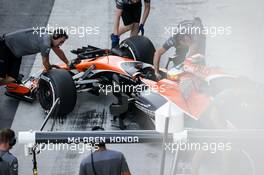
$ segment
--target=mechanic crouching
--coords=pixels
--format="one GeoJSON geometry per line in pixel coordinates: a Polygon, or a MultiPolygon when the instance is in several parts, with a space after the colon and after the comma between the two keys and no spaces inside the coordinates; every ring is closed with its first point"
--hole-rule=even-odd
{"type": "Polygon", "coordinates": [[[206,38],[202,31],[203,31],[203,27],[201,19],[197,17],[192,20],[185,20],[179,23],[177,27],[177,32],[176,32],[165,42],[161,48],[157,49],[154,55],[153,63],[154,63],[155,72],[157,79],[161,79],[162,77],[159,70],[160,66],[160,62],[161,56],[165,53],[173,46],[176,50],[176,54],[174,58],[173,59],[174,66],[178,66],[177,65],[185,60],[185,58],[195,57],[199,54],[199,57],[204,57],[205,53],[206,38]]]}
{"type": "Polygon", "coordinates": [[[58,57],[68,66],[69,62],[64,53],[60,48],[60,47],[65,41],[68,37],[67,33],[63,29],[59,29],[55,30],[52,34],[46,31],[44,33],[41,29],[37,30],[31,29],[26,29],[20,30],[10,33],[8,33],[0,37],[0,85],[6,84],[14,82],[19,83],[19,73],[22,57],[23,56],[41,53],[43,64],[46,70],[50,70],[52,67],[49,60],[49,55],[51,48],[55,52],[58,57]]]}
{"type": "Polygon", "coordinates": [[[14,131],[10,129],[1,129],[0,132],[0,175],[17,175],[18,173],[18,162],[16,157],[12,155],[9,151],[16,143],[16,140],[14,131]]]}

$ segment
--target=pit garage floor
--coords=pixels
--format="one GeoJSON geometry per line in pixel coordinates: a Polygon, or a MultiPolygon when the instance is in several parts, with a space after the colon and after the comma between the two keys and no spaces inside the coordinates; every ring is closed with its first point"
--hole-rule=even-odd
{"type": "MultiPolygon", "coordinates": [[[[210,36],[207,39],[207,61],[209,65],[214,66],[222,67],[229,71],[248,76],[253,79],[262,82],[263,68],[263,55],[262,42],[264,38],[263,9],[263,1],[259,0],[248,1],[230,0],[217,1],[209,0],[152,0],[151,13],[145,28],[146,36],[152,40],[156,48],[161,46],[169,36],[165,29],[166,27],[175,26],[182,20],[193,18],[195,16],[200,16],[206,26],[232,26],[232,35],[210,36]]],[[[35,11],[34,15],[49,16],[48,24],[51,26],[88,27],[93,30],[83,37],[79,35],[70,35],[70,38],[62,47],[69,59],[76,57],[69,52],[72,49],[90,44],[98,47],[106,48],[110,48],[110,35],[113,29],[114,1],[96,0],[84,1],[86,0],[70,0],[66,1],[60,0],[55,0],[50,13],[47,8],[47,14],[42,14],[38,11],[47,3],[39,0],[33,2],[40,2],[32,9],[28,9],[35,11]]],[[[111,96],[103,96],[97,97],[86,93],[78,94],[78,101],[75,110],[62,121],[49,121],[45,129],[55,131],[64,131],[68,130],[73,131],[90,130],[87,117],[95,113],[105,113],[107,117],[105,125],[106,129],[117,129],[111,126],[111,116],[109,112],[109,106],[115,99],[111,96]]],[[[107,148],[118,150],[124,153],[131,171],[133,175],[159,175],[161,149],[160,145],[152,144],[134,144],[132,145],[108,145],[107,148]]],[[[39,174],[60,175],[78,175],[79,164],[84,157],[89,154],[89,150],[82,154],[72,151],[45,151],[38,156],[39,174]]],[[[13,115],[14,119],[12,123],[12,128],[17,131],[38,130],[44,120],[45,114],[38,103],[29,104],[24,102],[14,102],[19,104],[12,110],[14,103],[6,104],[5,108],[1,108],[1,115],[13,115]]],[[[16,145],[12,152],[19,158],[19,174],[31,174],[32,170],[32,166],[31,157],[25,157],[23,145],[16,145]]],[[[37,71],[42,69],[41,58],[37,55],[31,70],[32,74],[37,71]]],[[[166,58],[174,52],[172,48],[163,58],[162,64],[164,67],[166,58]]],[[[52,53],[50,57],[53,64],[58,63],[58,58],[52,53]]],[[[9,24],[10,28],[7,25],[4,32],[11,31],[13,24],[9,24]]],[[[5,103],[2,101],[7,99],[1,94],[0,100],[0,104],[5,103]]],[[[170,168],[170,163],[166,165],[167,175],[170,168]]],[[[6,4],[8,0],[1,0],[0,3],[6,4]]],[[[28,1],[27,6],[31,6],[32,1],[28,1]]],[[[168,154],[169,161],[171,160],[172,155],[168,154]]],[[[43,23],[35,25],[46,25],[45,21],[43,23]]],[[[9,13],[7,10],[0,13],[9,13]]],[[[32,27],[28,21],[28,26],[32,27]]],[[[19,18],[19,14],[15,19],[19,18]]],[[[11,5],[5,8],[10,8],[11,5]]]]}

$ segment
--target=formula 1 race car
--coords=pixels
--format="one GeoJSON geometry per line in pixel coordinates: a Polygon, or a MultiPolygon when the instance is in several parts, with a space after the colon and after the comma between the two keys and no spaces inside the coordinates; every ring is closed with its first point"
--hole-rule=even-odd
{"type": "Polygon", "coordinates": [[[12,83],[7,85],[7,95],[29,101],[38,100],[45,111],[50,111],[57,99],[59,102],[55,109],[55,115],[60,116],[64,116],[70,113],[75,107],[77,98],[77,93],[88,92],[97,95],[110,93],[117,97],[119,103],[110,105],[110,110],[113,115],[121,117],[124,114],[129,111],[129,106],[133,106],[139,112],[143,112],[143,116],[150,124],[150,129],[155,128],[155,112],[169,101],[173,103],[175,107],[182,112],[187,122],[185,127],[214,129],[239,128],[263,128],[259,119],[264,97],[262,87],[246,78],[237,75],[229,74],[218,68],[207,67],[199,56],[186,59],[178,63],[176,58],[170,58],[166,67],[167,69],[161,69],[160,72],[162,79],[157,79],[152,62],[155,51],[153,44],[149,39],[143,36],[136,36],[127,39],[122,42],[118,48],[110,50],[108,49],[101,49],[90,45],[71,51],[78,57],[72,60],[70,66],[62,65],[54,65],[52,70],[45,72],[41,71],[30,77],[21,84],[12,83]],[[168,69],[173,61],[173,69],[168,69]],[[255,99],[262,99],[262,103],[261,101],[255,99]]]}
{"type": "MultiPolygon", "coordinates": [[[[204,65],[200,58],[188,58],[181,62],[175,62],[176,58],[169,58],[168,64],[171,60],[174,64],[174,70],[171,74],[167,69],[161,69],[162,80],[157,80],[155,75],[152,61],[155,49],[152,43],[148,38],[141,36],[137,36],[126,39],[122,42],[118,48],[110,50],[108,49],[101,49],[90,45],[71,51],[78,57],[71,61],[71,66],[61,65],[53,65],[54,68],[48,72],[41,71],[30,77],[21,84],[11,83],[6,86],[7,90],[6,95],[29,101],[37,99],[44,110],[49,111],[57,99],[60,101],[55,110],[56,115],[60,116],[64,116],[71,112],[75,107],[77,96],[77,92],[89,92],[96,95],[112,92],[118,99],[118,104],[111,106],[111,110],[114,115],[120,115],[128,110],[128,102],[147,115],[150,122],[154,124],[155,118],[155,111],[157,110],[168,101],[173,102],[185,115],[197,121],[205,121],[206,127],[213,128],[224,128],[232,118],[223,119],[221,112],[226,112],[231,105],[231,112],[226,113],[234,113],[234,110],[242,111],[243,105],[247,104],[248,109],[250,104],[248,97],[250,93],[259,94],[259,87],[247,79],[227,73],[217,68],[210,68],[204,65]],[[217,110],[217,114],[211,115],[208,113],[217,110]],[[227,101],[231,104],[227,106],[227,101]],[[121,108],[116,110],[116,106],[121,108]],[[248,91],[249,87],[252,91],[248,91]],[[206,115],[210,117],[202,117],[206,115]]],[[[241,124],[241,118],[238,119],[241,124]]]]}

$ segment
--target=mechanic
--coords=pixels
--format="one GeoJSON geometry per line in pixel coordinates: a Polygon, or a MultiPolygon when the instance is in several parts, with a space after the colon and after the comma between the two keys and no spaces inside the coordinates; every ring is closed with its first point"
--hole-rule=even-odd
{"type": "Polygon", "coordinates": [[[9,151],[16,143],[15,133],[13,130],[9,129],[1,129],[0,132],[0,175],[17,175],[18,173],[18,162],[16,157],[12,155],[9,151]]]}
{"type": "MultiPolygon", "coordinates": [[[[112,174],[117,175],[131,175],[130,172],[128,165],[124,156],[121,152],[116,151],[107,149],[105,143],[99,143],[95,144],[98,149],[94,152],[93,152],[88,156],[84,159],[82,161],[80,165],[79,174],[80,175],[108,175],[112,174]]],[[[91,130],[104,130],[103,128],[96,126],[91,130]]]]}
{"type": "Polygon", "coordinates": [[[199,55],[199,57],[204,57],[205,53],[205,46],[206,38],[204,34],[202,33],[203,27],[201,19],[198,17],[196,17],[192,20],[185,20],[179,23],[177,29],[179,30],[165,42],[161,48],[157,49],[154,55],[153,61],[155,69],[155,72],[157,79],[161,79],[161,75],[159,71],[160,63],[161,56],[166,52],[173,46],[176,50],[176,54],[175,59],[177,60],[173,60],[175,67],[179,62],[183,62],[186,57],[190,57],[199,55]]]}
{"type": "Polygon", "coordinates": [[[60,47],[65,41],[68,37],[67,33],[62,29],[54,30],[53,34],[47,31],[43,32],[41,29],[37,30],[31,29],[26,29],[20,30],[10,33],[8,33],[0,37],[0,85],[1,85],[13,82],[21,83],[19,81],[19,73],[22,57],[22,56],[34,54],[41,53],[43,65],[48,72],[52,67],[49,61],[49,57],[50,49],[52,49],[56,54],[67,66],[69,62],[64,53],[60,47]]]}
{"type": "Polygon", "coordinates": [[[116,47],[119,43],[119,37],[124,33],[128,31],[131,31],[130,36],[137,36],[140,31],[143,36],[144,34],[144,26],[149,15],[150,11],[150,0],[144,0],[144,10],[143,15],[141,20],[142,3],[141,0],[116,0],[116,9],[114,21],[114,30],[111,36],[112,44],[112,48],[116,47]],[[124,24],[124,26],[120,27],[120,20],[121,16],[124,24]]]}

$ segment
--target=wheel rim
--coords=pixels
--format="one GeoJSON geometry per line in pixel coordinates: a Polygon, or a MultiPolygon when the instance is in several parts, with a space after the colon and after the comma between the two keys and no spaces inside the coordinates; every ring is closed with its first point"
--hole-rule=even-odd
{"type": "Polygon", "coordinates": [[[39,100],[42,107],[46,110],[50,110],[51,106],[52,107],[54,100],[54,93],[50,84],[50,83],[44,80],[40,80],[38,92],[39,100]]]}

